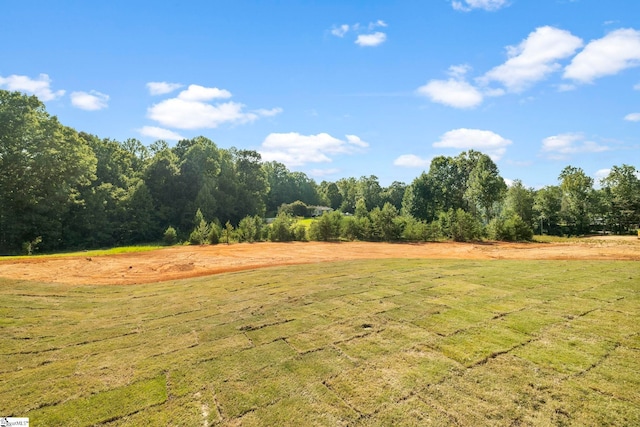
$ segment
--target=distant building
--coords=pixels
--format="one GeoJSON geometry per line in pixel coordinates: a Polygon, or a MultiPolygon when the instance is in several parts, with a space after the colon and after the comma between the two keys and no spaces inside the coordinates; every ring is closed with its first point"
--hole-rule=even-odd
{"type": "Polygon", "coordinates": [[[333,210],[332,208],[325,206],[309,206],[308,209],[309,215],[312,217],[317,217],[321,216],[326,212],[332,212],[333,210]]]}

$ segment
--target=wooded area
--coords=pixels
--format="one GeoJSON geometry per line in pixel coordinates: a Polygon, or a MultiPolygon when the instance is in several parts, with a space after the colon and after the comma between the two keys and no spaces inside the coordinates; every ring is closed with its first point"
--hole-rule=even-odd
{"type": "Polygon", "coordinates": [[[517,180],[508,187],[490,156],[471,150],[454,157],[434,157],[429,169],[408,184],[397,182],[383,188],[375,175],[317,183],[302,172],[290,172],[283,163],[262,161],[259,152],[234,148],[224,149],[203,136],[179,141],[173,148],[159,140],[147,147],[134,138],[121,142],[88,134],[60,124],[36,97],[0,89],[0,254],[90,248],[153,242],[162,240],[202,242],[272,240],[338,239],[423,241],[445,238],[464,240],[486,237],[499,240],[528,240],[535,233],[582,235],[592,232],[634,233],[640,222],[640,181],[637,168],[630,165],[613,166],[598,189],[581,168],[566,166],[558,176],[558,184],[535,190],[517,180]],[[293,222],[294,215],[307,216],[311,205],[333,208],[308,227],[293,222]],[[276,221],[266,228],[264,218],[277,216],[276,221]]]}

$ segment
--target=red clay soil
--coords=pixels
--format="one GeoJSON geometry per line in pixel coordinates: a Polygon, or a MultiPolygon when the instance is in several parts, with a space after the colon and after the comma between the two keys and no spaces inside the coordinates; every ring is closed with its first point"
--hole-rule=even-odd
{"type": "Polygon", "coordinates": [[[398,244],[360,242],[340,243],[305,242],[285,243],[263,243],[202,246],[183,246],[129,254],[86,257],[82,256],[38,257],[16,260],[0,260],[0,277],[16,279],[72,284],[132,284],[149,283],[274,266],[362,259],[403,258],[444,259],[488,259],[541,260],[627,260],[640,261],[640,240],[634,237],[622,238],[600,238],[568,243],[506,243],[502,242],[398,244]]]}

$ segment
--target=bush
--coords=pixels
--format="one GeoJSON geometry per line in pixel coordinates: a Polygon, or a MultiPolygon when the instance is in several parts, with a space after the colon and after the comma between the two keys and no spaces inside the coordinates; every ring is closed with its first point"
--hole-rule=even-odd
{"type": "Polygon", "coordinates": [[[252,243],[259,239],[259,231],[257,227],[256,220],[252,216],[247,216],[239,222],[236,234],[239,242],[247,242],[252,243]]]}
{"type": "Polygon", "coordinates": [[[384,205],[382,209],[378,207],[374,208],[370,213],[370,217],[375,233],[375,240],[392,241],[399,240],[402,234],[405,224],[404,220],[399,215],[396,207],[387,202],[384,205]]]}
{"type": "Polygon", "coordinates": [[[269,240],[275,242],[277,241],[282,242],[286,242],[291,241],[293,237],[291,231],[291,226],[293,222],[292,218],[289,214],[283,213],[279,213],[271,225],[269,232],[269,240]]]}
{"type": "Polygon", "coordinates": [[[482,226],[478,220],[472,214],[460,209],[455,210],[451,209],[447,212],[441,212],[438,219],[439,226],[442,231],[444,236],[456,241],[463,242],[478,239],[482,236],[482,226]]]}
{"type": "Polygon", "coordinates": [[[222,232],[221,227],[217,224],[215,223],[211,223],[208,238],[209,243],[214,244],[218,244],[220,240],[221,232],[222,232]]]}
{"type": "Polygon", "coordinates": [[[309,216],[309,209],[307,205],[303,202],[298,200],[292,203],[288,204],[282,204],[278,210],[278,214],[283,213],[293,216],[301,217],[305,217],[309,216]]]}
{"type": "Polygon", "coordinates": [[[489,238],[493,240],[508,241],[529,241],[533,239],[533,231],[531,228],[518,214],[512,212],[505,215],[494,219],[487,225],[487,233],[489,238]]]}
{"type": "Polygon", "coordinates": [[[311,240],[322,241],[336,240],[340,238],[340,234],[342,219],[342,214],[336,210],[332,212],[326,212],[317,220],[311,223],[309,233],[311,240]]]}
{"type": "Polygon", "coordinates": [[[292,232],[293,236],[293,239],[297,241],[307,241],[307,228],[305,225],[301,224],[296,224],[293,228],[292,232]]]}
{"type": "Polygon", "coordinates": [[[225,222],[225,227],[221,230],[220,239],[226,243],[227,245],[230,244],[234,234],[234,228],[230,222],[230,221],[225,222]]]}
{"type": "Polygon", "coordinates": [[[442,238],[443,236],[441,231],[439,222],[435,221],[431,223],[419,220],[418,220],[410,216],[405,218],[405,224],[402,237],[406,240],[411,241],[419,241],[423,242],[430,241],[435,241],[442,238]]]}
{"type": "Polygon", "coordinates": [[[210,232],[210,227],[205,220],[203,215],[200,209],[198,209],[195,215],[194,222],[195,226],[189,237],[189,243],[194,244],[200,245],[208,243],[208,239],[210,232]]]}
{"type": "Polygon", "coordinates": [[[344,218],[342,225],[342,237],[350,241],[355,241],[353,240],[361,239],[362,235],[362,231],[360,227],[359,223],[357,219],[351,216],[344,218]]]}
{"type": "Polygon", "coordinates": [[[43,237],[39,236],[34,239],[30,241],[24,242],[22,246],[25,254],[30,256],[36,251],[38,246],[42,241],[42,238],[43,237]]]}
{"type": "Polygon", "coordinates": [[[175,229],[171,226],[169,226],[165,231],[163,235],[163,241],[166,245],[171,246],[176,244],[178,240],[177,233],[175,229]]]}

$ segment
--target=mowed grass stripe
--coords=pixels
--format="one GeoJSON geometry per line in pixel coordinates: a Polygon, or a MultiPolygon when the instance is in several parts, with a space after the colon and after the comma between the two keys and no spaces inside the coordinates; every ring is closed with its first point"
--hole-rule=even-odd
{"type": "Polygon", "coordinates": [[[44,425],[139,425],[556,425],[640,425],[640,372],[640,264],[636,262],[403,260],[375,260],[279,267],[152,284],[129,286],[74,286],[0,279],[0,374],[0,408],[3,416],[27,416],[44,425]]]}

